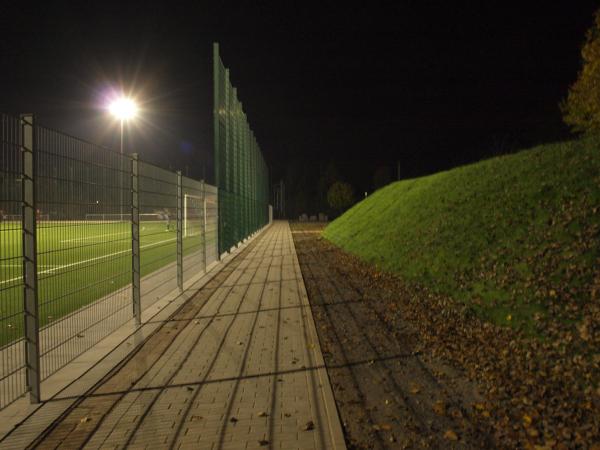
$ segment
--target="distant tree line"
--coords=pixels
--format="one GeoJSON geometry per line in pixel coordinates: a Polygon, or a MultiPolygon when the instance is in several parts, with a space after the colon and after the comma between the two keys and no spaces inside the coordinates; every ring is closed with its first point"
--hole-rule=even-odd
{"type": "Polygon", "coordinates": [[[279,177],[275,174],[274,183],[278,183],[280,179],[284,181],[285,187],[285,215],[291,219],[297,219],[300,215],[305,214],[309,216],[324,213],[330,218],[336,217],[364,198],[365,192],[370,193],[389,184],[397,179],[397,169],[396,164],[366,164],[358,167],[359,177],[355,173],[353,178],[351,171],[357,171],[357,166],[331,160],[327,162],[311,162],[302,160],[299,156],[295,161],[289,161],[279,177]]]}

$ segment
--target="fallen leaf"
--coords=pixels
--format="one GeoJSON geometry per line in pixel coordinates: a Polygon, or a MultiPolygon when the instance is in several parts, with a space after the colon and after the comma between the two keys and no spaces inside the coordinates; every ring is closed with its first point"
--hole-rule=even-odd
{"type": "Polygon", "coordinates": [[[416,384],[413,384],[410,389],[410,393],[414,395],[419,393],[420,391],[420,386],[416,384]]]}
{"type": "Polygon", "coordinates": [[[454,431],[449,429],[445,432],[444,437],[445,439],[454,441],[458,440],[458,436],[457,435],[454,431]]]}
{"type": "Polygon", "coordinates": [[[445,415],[446,411],[446,406],[444,402],[442,401],[436,401],[433,406],[433,409],[436,414],[441,415],[445,415]]]}
{"type": "Polygon", "coordinates": [[[304,426],[302,429],[304,431],[309,431],[314,429],[314,422],[312,421],[308,421],[304,426]]]}
{"type": "Polygon", "coordinates": [[[577,327],[577,329],[582,340],[587,341],[589,341],[591,337],[588,324],[587,321],[582,321],[577,327]]]}

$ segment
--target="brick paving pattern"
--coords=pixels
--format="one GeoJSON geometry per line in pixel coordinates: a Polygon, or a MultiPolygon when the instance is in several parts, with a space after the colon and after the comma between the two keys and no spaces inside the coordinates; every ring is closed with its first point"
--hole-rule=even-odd
{"type": "Polygon", "coordinates": [[[135,354],[116,368],[111,375],[37,437],[35,444],[38,448],[139,448],[242,449],[261,448],[284,449],[345,449],[340,424],[319,345],[289,226],[286,222],[276,222],[221,271],[221,277],[210,282],[157,330],[135,354]]]}

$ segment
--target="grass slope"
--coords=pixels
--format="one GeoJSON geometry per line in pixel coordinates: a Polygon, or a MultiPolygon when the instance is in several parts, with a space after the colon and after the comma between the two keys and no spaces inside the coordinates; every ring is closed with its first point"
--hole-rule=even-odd
{"type": "Polygon", "coordinates": [[[586,304],[600,295],[600,236],[600,140],[588,138],[569,142],[541,146],[512,155],[499,157],[422,178],[400,181],[386,186],[352,208],[326,228],[324,236],[336,245],[385,270],[398,273],[406,280],[419,283],[467,304],[469,309],[498,324],[522,325],[526,332],[543,333],[535,324],[539,317],[559,316],[564,324],[581,320],[586,304]]]}

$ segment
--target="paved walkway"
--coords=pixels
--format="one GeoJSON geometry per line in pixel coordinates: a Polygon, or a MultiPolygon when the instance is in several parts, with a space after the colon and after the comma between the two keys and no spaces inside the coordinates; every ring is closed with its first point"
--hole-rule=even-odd
{"type": "Polygon", "coordinates": [[[52,408],[52,400],[38,410],[0,444],[3,448],[29,441],[25,434],[36,433],[35,445],[41,448],[170,448],[225,449],[265,448],[282,449],[345,449],[340,424],[316,333],[289,226],[286,222],[276,222],[198,292],[150,334],[136,350],[88,393],[71,401],[66,411],[45,430],[35,430],[36,419],[43,423],[52,408]]]}

